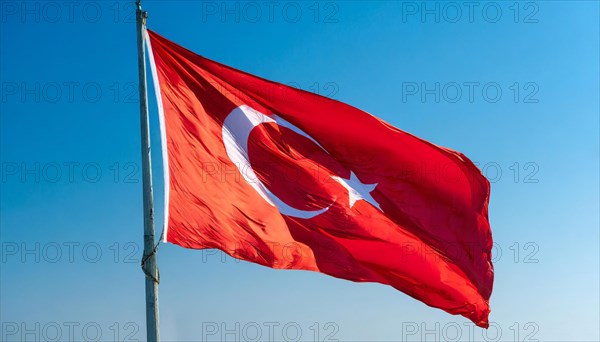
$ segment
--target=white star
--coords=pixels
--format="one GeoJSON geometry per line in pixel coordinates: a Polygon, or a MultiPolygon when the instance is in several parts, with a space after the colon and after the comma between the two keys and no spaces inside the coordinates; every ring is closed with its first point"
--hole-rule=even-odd
{"type": "Polygon", "coordinates": [[[366,201],[381,211],[379,204],[373,198],[370,193],[375,189],[378,183],[370,184],[365,184],[361,182],[355,174],[351,170],[350,179],[346,179],[336,176],[332,176],[333,179],[341,184],[345,188],[348,190],[349,198],[349,204],[351,209],[354,205],[357,200],[364,200],[366,201]]]}

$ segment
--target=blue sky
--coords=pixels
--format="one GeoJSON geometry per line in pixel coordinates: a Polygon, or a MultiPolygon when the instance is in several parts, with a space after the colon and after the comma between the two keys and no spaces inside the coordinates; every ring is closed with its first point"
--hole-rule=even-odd
{"type": "MultiPolygon", "coordinates": [[[[193,251],[166,244],[159,248],[161,329],[163,340],[254,340],[295,340],[299,331],[301,340],[437,340],[599,340],[599,64],[599,5],[594,1],[471,2],[244,2],[144,1],[149,28],[202,55],[257,75],[323,94],[359,107],[410,133],[464,153],[480,166],[492,183],[490,218],[495,244],[495,283],[491,301],[491,328],[487,333],[463,319],[426,306],[391,288],[376,284],[357,284],[310,272],[274,270],[228,258],[214,251],[193,251]]],[[[54,340],[141,340],[145,339],[143,275],[139,267],[142,242],[142,215],[135,29],[130,2],[25,2],[3,1],[0,8],[0,72],[2,92],[0,116],[1,202],[0,308],[2,340],[54,340]]],[[[155,102],[151,97],[154,182],[157,212],[162,211],[162,170],[155,102]]]]}

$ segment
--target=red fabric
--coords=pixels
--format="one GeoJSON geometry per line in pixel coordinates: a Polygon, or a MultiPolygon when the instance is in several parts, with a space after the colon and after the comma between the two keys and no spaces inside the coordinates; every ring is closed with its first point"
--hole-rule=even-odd
{"type": "Polygon", "coordinates": [[[465,316],[481,327],[488,327],[489,301],[493,283],[493,267],[491,263],[492,238],[488,218],[489,183],[472,162],[461,153],[435,145],[402,131],[363,111],[343,103],[257,77],[204,58],[150,31],[150,39],[157,70],[165,116],[170,181],[169,220],[166,240],[183,247],[196,249],[217,248],[234,257],[274,268],[311,270],[358,282],[375,282],[387,284],[431,306],[465,316]],[[242,173],[227,154],[223,138],[223,125],[226,117],[240,105],[246,105],[271,118],[282,118],[300,129],[314,140],[272,121],[255,126],[248,138],[248,158],[260,182],[276,196],[290,206],[302,210],[327,210],[311,219],[282,215],[277,207],[269,203],[242,177],[242,173]],[[374,201],[359,199],[351,206],[349,190],[333,178],[351,179],[351,172],[364,184],[377,184],[369,194],[374,201]]]}

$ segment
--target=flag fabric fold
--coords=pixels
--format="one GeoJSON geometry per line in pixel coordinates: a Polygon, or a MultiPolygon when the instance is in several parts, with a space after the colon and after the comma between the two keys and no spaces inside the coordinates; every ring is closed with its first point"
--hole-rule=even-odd
{"type": "Polygon", "coordinates": [[[473,163],[461,153],[435,145],[396,128],[365,112],[341,102],[260,78],[202,57],[148,30],[149,51],[161,110],[161,127],[164,138],[168,218],[164,240],[184,247],[198,249],[217,248],[234,257],[274,268],[310,270],[357,282],[376,282],[389,285],[431,306],[465,316],[481,327],[488,327],[489,302],[494,276],[491,261],[492,238],[488,217],[489,183],[473,163]]]}

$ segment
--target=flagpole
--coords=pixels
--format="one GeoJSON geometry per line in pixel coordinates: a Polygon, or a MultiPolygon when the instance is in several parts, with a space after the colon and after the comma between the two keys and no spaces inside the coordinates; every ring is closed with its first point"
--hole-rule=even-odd
{"type": "Polygon", "coordinates": [[[137,0],[136,20],[139,78],[140,117],[141,137],[142,167],[143,188],[144,242],[144,249],[142,261],[142,267],[145,277],[147,342],[159,342],[159,337],[158,283],[159,283],[156,255],[153,199],[149,123],[148,104],[147,100],[146,77],[145,44],[144,46],[145,30],[145,23],[147,16],[147,12],[142,11],[140,0],[137,0]]]}

